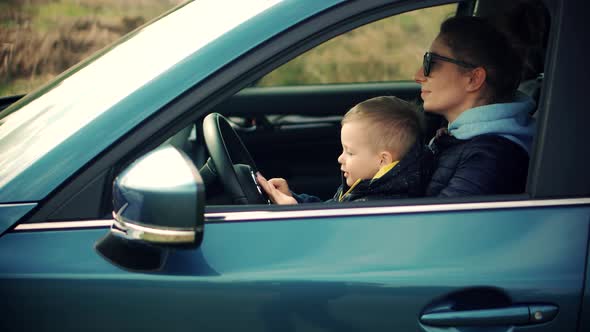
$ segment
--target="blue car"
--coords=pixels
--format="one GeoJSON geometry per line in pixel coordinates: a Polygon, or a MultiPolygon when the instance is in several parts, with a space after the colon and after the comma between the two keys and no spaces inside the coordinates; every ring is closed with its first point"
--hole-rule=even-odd
{"type": "MultiPolygon", "coordinates": [[[[341,150],[339,136],[341,116],[353,105],[372,96],[393,95],[412,101],[420,96],[420,86],[409,77],[421,64],[400,62],[409,56],[396,44],[386,53],[379,42],[395,42],[398,33],[411,33],[421,56],[440,24],[424,17],[437,10],[441,20],[448,15],[469,15],[504,18],[513,0],[420,1],[362,0],[196,0],[182,4],[82,62],[39,89],[19,98],[3,98],[0,113],[0,331],[424,331],[590,331],[589,233],[590,229],[590,152],[585,144],[590,123],[585,35],[590,29],[583,0],[537,0],[547,13],[550,24],[534,28],[545,35],[534,75],[520,88],[537,100],[535,141],[529,167],[526,191],[520,194],[453,198],[424,198],[329,204],[271,205],[252,177],[258,169],[267,177],[286,177],[293,190],[329,199],[340,183],[337,158],[341,150]],[[366,49],[344,53],[342,45],[369,30],[375,37],[366,49]],[[312,75],[322,70],[351,71],[353,79],[326,82],[312,75]],[[336,55],[310,69],[298,60],[311,54],[326,54],[331,46],[336,55]],[[371,71],[363,67],[368,57],[380,57],[397,64],[371,71]],[[269,79],[280,71],[287,79],[281,83],[269,79]],[[399,69],[398,80],[385,75],[393,67],[399,69]]],[[[440,119],[428,115],[434,131],[440,119]]]]}

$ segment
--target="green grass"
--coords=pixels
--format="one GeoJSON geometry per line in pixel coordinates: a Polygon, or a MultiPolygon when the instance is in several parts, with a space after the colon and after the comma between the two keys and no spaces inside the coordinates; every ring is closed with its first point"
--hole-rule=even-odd
{"type": "Polygon", "coordinates": [[[31,78],[11,80],[9,83],[0,84],[0,96],[7,96],[23,94],[34,90],[55,76],[52,75],[48,75],[44,77],[38,76],[31,78]]]}
{"type": "Polygon", "coordinates": [[[49,31],[58,27],[66,21],[71,21],[80,18],[90,16],[96,16],[96,13],[90,8],[85,7],[72,4],[71,1],[62,1],[60,2],[55,2],[38,5],[29,5],[26,10],[34,13],[33,28],[35,31],[42,33],[49,31]]]}
{"type": "Polygon", "coordinates": [[[39,32],[46,32],[59,26],[68,21],[74,21],[78,19],[86,19],[91,18],[95,20],[110,23],[119,21],[125,17],[144,17],[146,21],[164,12],[172,7],[176,2],[172,3],[167,0],[159,0],[143,1],[143,5],[138,5],[132,1],[123,1],[117,2],[106,0],[61,0],[52,2],[37,4],[31,4],[23,6],[23,10],[33,14],[33,28],[39,32]]]}

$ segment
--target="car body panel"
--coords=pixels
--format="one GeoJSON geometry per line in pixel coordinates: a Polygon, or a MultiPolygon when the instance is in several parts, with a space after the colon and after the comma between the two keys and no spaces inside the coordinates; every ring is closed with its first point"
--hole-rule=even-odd
{"type": "Polygon", "coordinates": [[[20,219],[27,213],[31,211],[37,204],[33,203],[28,204],[0,204],[0,235],[9,228],[20,219]]]}
{"type": "Polygon", "coordinates": [[[586,331],[590,330],[590,240],[589,245],[587,251],[587,260],[586,265],[585,280],[584,293],[582,297],[582,304],[580,312],[580,322],[579,326],[578,331],[586,331]]]}
{"type": "Polygon", "coordinates": [[[588,232],[590,209],[590,204],[573,207],[555,207],[550,210],[525,208],[488,211],[456,211],[443,214],[418,213],[329,218],[314,218],[214,223],[206,223],[204,239],[200,249],[171,251],[163,270],[151,273],[139,273],[116,268],[105,260],[90,246],[105,234],[105,229],[74,230],[20,231],[5,235],[0,242],[0,288],[3,295],[0,299],[3,321],[8,331],[14,328],[70,331],[80,328],[102,330],[115,326],[120,329],[138,328],[157,331],[173,325],[177,331],[191,330],[198,326],[200,330],[235,330],[247,325],[249,330],[347,330],[380,331],[386,330],[423,331],[417,315],[440,297],[458,291],[478,290],[482,295],[476,303],[484,307],[494,305],[486,292],[505,294],[513,304],[551,304],[559,306],[559,314],[551,323],[526,327],[526,331],[575,331],[583,286],[588,232]],[[41,322],[20,316],[22,312],[42,313],[41,322]],[[49,305],[58,297],[60,306],[49,305]],[[79,248],[71,253],[68,248],[79,248]]]}

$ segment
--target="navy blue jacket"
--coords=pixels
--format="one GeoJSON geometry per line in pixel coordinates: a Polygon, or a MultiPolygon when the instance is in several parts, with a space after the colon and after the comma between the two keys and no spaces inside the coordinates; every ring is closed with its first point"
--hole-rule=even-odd
{"type": "Polygon", "coordinates": [[[478,195],[512,194],[523,193],[525,189],[529,159],[528,154],[522,147],[510,140],[501,136],[489,134],[491,135],[480,135],[469,139],[461,140],[448,135],[442,135],[434,140],[431,147],[435,155],[435,169],[426,191],[426,196],[451,197],[478,195]]]}
{"type": "MultiPolygon", "coordinates": [[[[419,197],[423,197],[433,169],[433,156],[430,150],[421,143],[416,143],[406,154],[392,169],[381,177],[373,180],[363,180],[354,187],[352,191],[339,200],[341,193],[346,193],[349,188],[343,177],[343,182],[332,199],[326,202],[338,202],[361,201],[404,198],[419,197]]],[[[305,194],[294,194],[294,196],[299,203],[320,202],[319,198],[305,194]]]]}

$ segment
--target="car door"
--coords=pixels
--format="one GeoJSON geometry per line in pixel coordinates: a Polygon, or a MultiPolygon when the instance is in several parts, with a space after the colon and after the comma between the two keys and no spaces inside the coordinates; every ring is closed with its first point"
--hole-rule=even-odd
{"type": "Polygon", "coordinates": [[[587,232],[590,212],[587,199],[519,202],[453,204],[437,206],[436,212],[428,205],[327,210],[317,209],[264,213],[251,213],[245,218],[241,212],[210,213],[199,250],[171,250],[163,268],[158,271],[129,271],[115,267],[105,260],[90,245],[106,234],[104,229],[93,229],[90,222],[65,225],[38,224],[33,228],[22,227],[4,237],[0,244],[0,255],[3,263],[2,304],[4,330],[93,330],[118,329],[165,330],[173,326],[176,331],[203,330],[232,331],[245,328],[256,331],[364,330],[440,331],[446,329],[556,331],[575,331],[579,312],[588,240],[587,232]]]}
{"type": "MultiPolygon", "coordinates": [[[[37,330],[183,330],[354,331],[585,331],[587,327],[582,319],[587,312],[586,278],[590,208],[588,156],[573,149],[585,132],[588,116],[582,107],[583,95],[566,89],[572,67],[583,62],[579,43],[569,36],[579,24],[583,5],[568,3],[554,9],[550,63],[539,116],[540,129],[531,166],[527,192],[522,195],[441,200],[426,199],[341,206],[318,204],[296,207],[258,206],[222,206],[206,208],[203,240],[198,249],[156,249],[167,257],[160,270],[122,268],[101,256],[94,248],[108,232],[111,221],[100,212],[77,214],[68,208],[75,204],[84,211],[82,202],[100,200],[102,195],[72,196],[65,204],[49,206],[60,213],[47,213],[47,202],[38,210],[32,203],[19,207],[3,203],[0,216],[10,216],[10,220],[24,220],[0,236],[0,329],[4,331],[37,330]],[[568,108],[567,117],[560,111],[568,108]]],[[[77,188],[100,188],[114,176],[107,172],[77,188]]],[[[74,179],[65,188],[82,180],[74,179]]],[[[51,203],[60,195],[46,199],[51,203]]],[[[133,263],[141,257],[130,257],[133,263]]]]}

